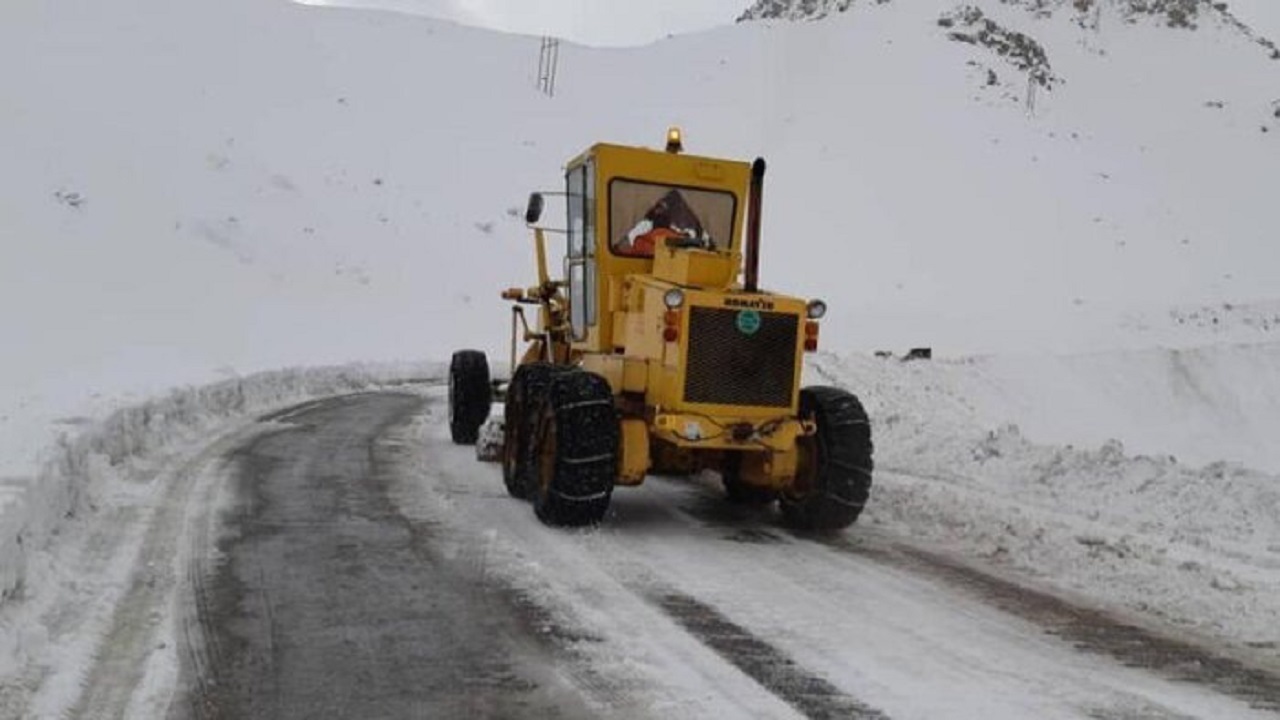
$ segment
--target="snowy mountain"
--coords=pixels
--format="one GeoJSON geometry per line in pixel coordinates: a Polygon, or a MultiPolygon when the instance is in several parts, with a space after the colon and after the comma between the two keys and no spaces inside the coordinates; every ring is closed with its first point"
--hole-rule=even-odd
{"type": "MultiPolygon", "coordinates": [[[[1061,28],[1046,27],[1045,21],[1068,21],[1076,30],[1074,39],[1083,46],[1094,42],[1094,52],[1104,56],[1107,50],[1097,43],[1105,24],[1151,25],[1189,32],[1203,30],[1227,38],[1242,38],[1257,45],[1267,58],[1280,61],[1280,47],[1235,16],[1226,3],[1214,3],[1209,0],[1002,0],[998,2],[952,3],[953,7],[937,15],[936,24],[946,30],[946,39],[983,48],[1042,88],[1049,89],[1063,79],[1052,73],[1050,58],[1036,35],[1051,37],[1061,34],[1061,28]],[[1023,17],[1005,15],[1002,11],[1009,7],[1021,8],[1023,17]]],[[[738,22],[773,20],[800,21],[822,20],[833,14],[861,10],[868,5],[887,5],[894,0],[758,0],[738,18],[738,22]]],[[[1000,82],[995,70],[988,68],[988,84],[994,86],[1000,82]]]]}
{"type": "MultiPolygon", "coordinates": [[[[1020,7],[1035,18],[1046,19],[1058,16],[1067,17],[1083,29],[1097,31],[1105,15],[1111,14],[1127,23],[1152,22],[1176,29],[1195,30],[1203,24],[1224,25],[1234,28],[1273,53],[1273,59],[1280,59],[1280,52],[1270,40],[1262,37],[1233,14],[1229,4],[1207,0],[1001,0],[1000,5],[1020,7]]],[[[738,17],[738,22],[764,20],[818,20],[834,13],[844,13],[859,6],[888,4],[896,0],[757,0],[738,17]]],[[[982,1],[968,2],[954,2],[956,9],[972,8],[978,9],[988,5],[982,1]]]]}
{"type": "MultiPolygon", "coordinates": [[[[203,419],[232,417],[294,397],[365,386],[372,375],[241,379],[258,371],[369,360],[446,359],[454,348],[477,347],[504,358],[510,317],[498,291],[532,280],[533,248],[519,213],[529,190],[557,188],[563,162],[596,140],[658,146],[668,125],[681,124],[691,153],[768,159],[762,284],[829,302],[814,379],[857,388],[873,411],[886,463],[914,479],[886,483],[875,523],[926,525],[944,541],[1028,566],[1063,547],[1083,555],[1062,562],[1094,593],[1125,585],[1090,563],[1100,533],[1113,545],[1133,531],[1149,546],[1196,545],[1194,581],[1218,582],[1211,550],[1219,535],[1239,540],[1223,554],[1275,553],[1280,391],[1280,260],[1276,177],[1280,147],[1280,52],[1228,10],[1202,2],[761,0],[735,25],[628,50],[563,45],[556,97],[536,90],[539,40],[381,12],[295,6],[278,0],[118,0],[109,4],[8,0],[0,12],[0,291],[0,596],[20,586],[32,523],[144,493],[146,471],[209,430],[203,419]],[[984,522],[1004,490],[1032,512],[1000,527],[984,522]],[[871,358],[872,353],[932,345],[941,361],[928,365],[871,358]],[[147,405],[142,402],[171,388],[220,382],[147,405]],[[1234,489],[1217,506],[1204,499],[1206,482],[1234,489]],[[1107,514],[1121,487],[1130,518],[1107,514]],[[1164,514],[1205,512],[1191,529],[1164,514]],[[30,502],[30,487],[54,496],[30,502]]],[[[1250,566],[1252,584],[1231,597],[1267,608],[1205,622],[1261,624],[1278,617],[1274,577],[1250,566]]],[[[1138,563],[1158,583],[1164,554],[1122,548],[1111,563],[1138,563]]],[[[1205,596],[1191,591],[1161,612],[1195,617],[1205,596]]]]}
{"type": "MultiPolygon", "coordinates": [[[[1173,316],[1204,306],[1254,307],[1280,287],[1273,237],[1280,215],[1272,191],[1280,127],[1280,65],[1223,12],[1193,4],[1195,31],[1163,21],[1126,22],[1136,4],[1092,6],[1093,16],[1067,4],[912,2],[759,5],[751,12],[827,18],[800,24],[747,23],[631,51],[564,47],[556,98],[535,89],[538,41],[390,14],[267,3],[127,0],[110,8],[56,7],[20,0],[6,5],[0,31],[4,108],[0,148],[10,170],[0,178],[3,262],[0,266],[0,321],[6,329],[5,384],[0,390],[0,468],[27,473],[52,430],[117,398],[269,368],[379,358],[438,356],[447,348],[472,345],[500,354],[506,341],[497,289],[528,279],[530,247],[516,210],[530,189],[555,187],[560,163],[596,139],[651,145],[672,122],[685,126],[691,151],[771,160],[763,271],[768,286],[827,298],[832,309],[823,344],[838,352],[932,344],[942,353],[1200,344],[1205,338],[1173,316]]],[[[1211,340],[1257,339],[1258,324],[1211,340]]]]}
{"type": "Polygon", "coordinates": [[[856,0],[757,0],[754,4],[743,12],[738,21],[778,19],[785,20],[814,20],[823,18],[832,13],[843,12],[849,9],[856,0]]]}

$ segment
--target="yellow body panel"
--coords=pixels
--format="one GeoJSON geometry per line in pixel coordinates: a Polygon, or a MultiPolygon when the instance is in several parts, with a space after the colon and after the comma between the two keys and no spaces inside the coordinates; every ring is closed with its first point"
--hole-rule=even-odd
{"type": "Polygon", "coordinates": [[[699,250],[682,251],[666,248],[659,248],[655,254],[653,276],[657,279],[666,281],[679,286],[726,287],[735,279],[736,270],[741,260],[740,256],[725,257],[716,253],[699,250]]]}
{"type": "Polygon", "coordinates": [[[624,378],[624,357],[620,355],[586,354],[581,357],[580,364],[583,369],[604,377],[609,384],[613,388],[615,393],[621,392],[624,378]]]}
{"type": "Polygon", "coordinates": [[[625,418],[621,422],[621,456],[617,484],[626,485],[638,485],[642,483],[650,466],[650,450],[648,426],[643,419],[625,418]]]}

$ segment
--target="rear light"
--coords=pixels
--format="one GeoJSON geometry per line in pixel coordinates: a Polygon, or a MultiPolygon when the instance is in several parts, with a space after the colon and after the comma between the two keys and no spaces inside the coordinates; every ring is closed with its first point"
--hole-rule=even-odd
{"type": "Polygon", "coordinates": [[[664,341],[669,343],[676,342],[679,338],[680,313],[676,310],[667,310],[664,314],[664,322],[663,337],[664,341]]]}
{"type": "Polygon", "coordinates": [[[806,352],[815,352],[818,348],[819,325],[816,321],[810,320],[805,322],[805,335],[804,348],[806,352]]]}

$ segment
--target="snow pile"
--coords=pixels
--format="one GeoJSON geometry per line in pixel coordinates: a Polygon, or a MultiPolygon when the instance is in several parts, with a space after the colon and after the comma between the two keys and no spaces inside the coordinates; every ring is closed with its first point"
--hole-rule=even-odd
{"type": "Polygon", "coordinates": [[[481,426],[475,448],[476,459],[485,462],[501,462],[504,438],[504,408],[500,405],[491,408],[491,413],[489,417],[481,426]]]}
{"type": "MultiPolygon", "coordinates": [[[[862,394],[876,425],[878,480],[865,520],[985,558],[1108,603],[1248,645],[1280,640],[1280,481],[1277,475],[1249,470],[1237,462],[1219,461],[1200,466],[1181,462],[1167,453],[1132,454],[1121,439],[1145,424],[1121,413],[1065,417],[1033,442],[1013,420],[1027,413],[1007,403],[998,377],[1010,368],[982,359],[952,362],[900,362],[893,359],[823,358],[814,369],[817,378],[839,382],[862,394]],[[1111,438],[1082,446],[1051,443],[1071,434],[1072,422],[1111,438]],[[994,417],[1007,418],[1001,425],[989,424],[994,417]]],[[[1070,411],[1069,403],[1043,403],[1044,394],[1068,394],[1082,386],[1125,388],[1144,395],[1153,414],[1186,401],[1175,387],[1146,382],[1150,367],[1122,356],[1111,363],[1083,357],[1074,369],[1092,377],[1026,395],[1029,407],[1070,411]]],[[[1215,349],[1210,354],[1235,356],[1239,363],[1219,362],[1219,384],[1248,383],[1274,403],[1280,396],[1280,375],[1230,374],[1234,366],[1280,365],[1280,345],[1215,349]]],[[[1249,422],[1253,428],[1280,431],[1280,419],[1271,407],[1249,422]]],[[[1110,401],[1137,408],[1138,398],[1121,396],[1110,401]]],[[[1027,357],[1020,361],[1032,366],[1042,359],[1027,357]]],[[[1059,358],[1064,367],[1072,366],[1072,358],[1059,358]]],[[[1038,376],[1048,384],[1053,370],[1038,376]]]]}
{"type": "Polygon", "coordinates": [[[957,389],[973,402],[980,418],[990,426],[1012,420],[1039,442],[1096,446],[1116,437],[1138,453],[1174,455],[1180,462],[1207,464],[1224,459],[1269,472],[1280,473],[1280,446],[1274,440],[1280,433],[1280,343],[1256,345],[1222,345],[1197,348],[1136,350],[1053,357],[1037,356],[1005,356],[975,359],[957,389]]]}
{"type": "Polygon", "coordinates": [[[89,421],[78,431],[63,435],[47,452],[40,474],[27,482],[12,481],[0,496],[0,602],[24,594],[31,554],[44,548],[60,522],[97,509],[96,492],[117,478],[147,483],[169,455],[179,448],[208,441],[222,427],[257,413],[309,399],[375,388],[410,381],[436,381],[444,375],[440,365],[412,364],[355,365],[271,371],[209,385],[175,390],[160,398],[114,412],[97,422],[89,421]]]}

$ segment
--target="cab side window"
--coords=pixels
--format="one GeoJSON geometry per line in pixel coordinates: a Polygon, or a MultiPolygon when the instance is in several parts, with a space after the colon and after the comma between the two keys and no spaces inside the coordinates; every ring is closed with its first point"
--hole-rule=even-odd
{"type": "Polygon", "coordinates": [[[596,322],[596,264],[594,244],[595,226],[595,212],[594,165],[589,161],[570,170],[566,176],[566,189],[568,208],[568,251],[566,261],[566,275],[569,287],[570,319],[573,338],[577,340],[585,339],[588,327],[596,322]]]}

